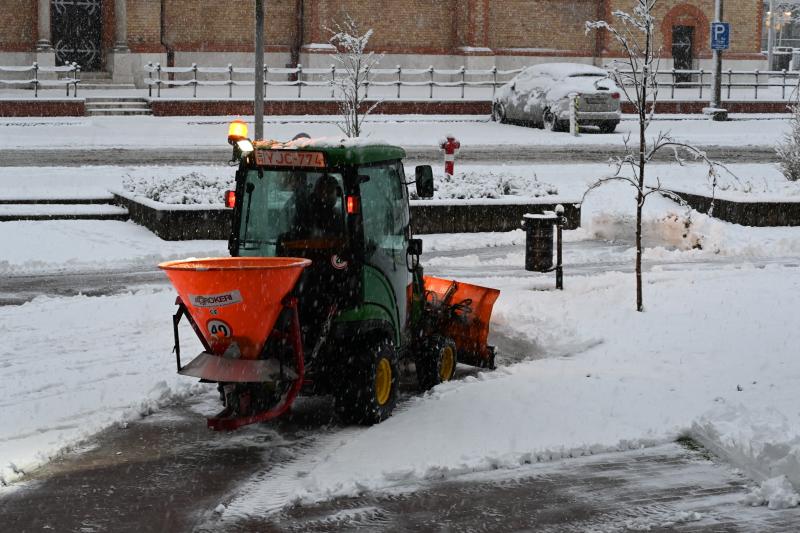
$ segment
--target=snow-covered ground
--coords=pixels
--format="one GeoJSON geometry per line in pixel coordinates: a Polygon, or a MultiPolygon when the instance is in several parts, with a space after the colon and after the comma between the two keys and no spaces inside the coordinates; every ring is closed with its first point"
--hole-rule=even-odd
{"type": "MultiPolygon", "coordinates": [[[[531,461],[651,445],[689,434],[760,481],[784,476],[800,488],[800,420],[795,393],[800,383],[800,361],[796,356],[800,335],[794,316],[800,284],[800,231],[793,228],[742,228],[693,213],[688,221],[685,210],[664,199],[651,199],[646,209],[646,261],[669,260],[645,274],[645,314],[634,312],[633,276],[602,265],[609,253],[578,246],[608,240],[623,244],[613,258],[632,262],[631,190],[615,184],[592,193],[584,207],[584,228],[567,234],[565,292],[552,291],[550,275],[524,273],[521,245],[499,258],[484,259],[475,249],[523,243],[521,233],[425,236],[425,250],[443,252],[427,263],[441,273],[450,268],[471,272],[459,278],[501,289],[492,327],[528,347],[522,362],[442,386],[409,402],[384,424],[322,438],[281,476],[281,491],[263,481],[247,483],[223,513],[230,518],[260,512],[294,501],[307,501],[371,489],[380,490],[494,468],[513,469],[531,461]],[[570,264],[596,261],[602,268],[586,274],[570,273],[570,264]],[[729,257],[713,268],[696,268],[697,262],[714,260],[729,257]]],[[[155,287],[111,296],[41,297],[20,306],[0,307],[0,381],[8,387],[3,406],[10,419],[0,429],[0,472],[6,482],[102,427],[129,419],[198,389],[192,381],[175,375],[169,315],[173,310],[174,292],[155,287]]],[[[224,241],[166,243],[128,222],[0,222],[0,241],[8,245],[1,264],[5,274],[108,269],[125,265],[147,265],[172,257],[226,254],[224,241]]],[[[793,504],[792,494],[780,479],[764,484],[752,503],[793,504]]],[[[192,346],[192,332],[186,328],[184,342],[192,346]]]]}
{"type": "MultiPolygon", "coordinates": [[[[129,117],[0,118],[0,149],[19,148],[70,148],[81,149],[124,148],[193,149],[200,150],[210,146],[225,147],[229,117],[168,117],[134,116],[129,117]]],[[[487,116],[399,115],[375,115],[367,118],[365,130],[367,136],[407,147],[436,146],[445,135],[453,132],[460,141],[463,150],[473,146],[517,145],[522,146],[544,146],[621,145],[626,135],[638,136],[636,123],[627,116],[614,134],[585,133],[578,137],[531,128],[491,122],[487,116]]],[[[654,136],[660,131],[671,131],[676,139],[702,146],[759,147],[774,146],[788,130],[788,119],[786,115],[740,116],[729,122],[712,122],[702,117],[670,116],[659,117],[651,124],[648,135],[654,136]]],[[[338,117],[328,116],[303,117],[291,116],[269,116],[265,122],[265,136],[281,140],[290,139],[301,130],[314,137],[342,136],[336,124],[338,117]]]]}

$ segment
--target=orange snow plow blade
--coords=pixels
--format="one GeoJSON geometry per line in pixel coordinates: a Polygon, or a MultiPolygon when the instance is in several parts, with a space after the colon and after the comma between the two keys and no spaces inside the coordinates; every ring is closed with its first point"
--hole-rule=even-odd
{"type": "Polygon", "coordinates": [[[283,301],[295,285],[304,268],[311,264],[309,259],[277,257],[226,257],[172,261],[159,264],[170,280],[213,354],[221,355],[233,346],[238,348],[241,359],[257,359],[283,307],[283,301]]]}
{"type": "Polygon", "coordinates": [[[444,333],[454,341],[459,355],[459,361],[480,366],[490,363],[493,357],[488,342],[489,324],[493,307],[500,293],[497,289],[483,287],[457,281],[425,276],[424,286],[428,303],[448,305],[453,309],[453,318],[446,323],[444,333]]]}

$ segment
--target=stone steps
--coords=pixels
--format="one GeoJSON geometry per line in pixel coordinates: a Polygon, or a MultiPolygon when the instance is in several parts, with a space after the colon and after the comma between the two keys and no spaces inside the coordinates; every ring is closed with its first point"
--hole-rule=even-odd
{"type": "Polygon", "coordinates": [[[92,116],[120,116],[143,115],[152,115],[147,100],[142,98],[126,97],[120,98],[86,98],[85,102],[87,115],[92,116]]]}

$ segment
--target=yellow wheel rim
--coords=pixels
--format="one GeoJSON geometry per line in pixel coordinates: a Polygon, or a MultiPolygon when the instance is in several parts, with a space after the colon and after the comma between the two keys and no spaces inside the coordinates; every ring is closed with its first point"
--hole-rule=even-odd
{"type": "Polygon", "coordinates": [[[379,405],[383,405],[387,403],[391,394],[392,384],[392,369],[388,359],[382,358],[378,363],[376,372],[375,383],[375,393],[377,402],[379,405]]]}
{"type": "Polygon", "coordinates": [[[439,372],[440,381],[444,382],[450,380],[456,364],[454,349],[450,346],[445,346],[442,352],[441,362],[439,372]]]}

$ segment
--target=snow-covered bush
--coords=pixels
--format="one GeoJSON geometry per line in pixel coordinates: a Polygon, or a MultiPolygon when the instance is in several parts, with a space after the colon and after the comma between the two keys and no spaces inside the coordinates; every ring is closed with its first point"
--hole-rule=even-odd
{"type": "Polygon", "coordinates": [[[800,180],[800,105],[794,105],[791,109],[790,125],[791,129],[784,137],[783,142],[776,147],[776,151],[779,158],[781,170],[786,178],[791,181],[796,181],[800,180]]]}
{"type": "MultiPolygon", "coordinates": [[[[435,190],[434,199],[500,199],[507,196],[534,198],[558,194],[558,189],[554,185],[538,181],[537,176],[525,177],[513,173],[488,171],[478,171],[457,172],[452,176],[447,174],[437,175],[434,184],[435,190]]],[[[417,199],[413,186],[409,190],[411,199],[417,199]]]]}
{"type": "Polygon", "coordinates": [[[141,178],[126,176],[122,183],[123,188],[137,196],[141,196],[157,202],[169,204],[222,204],[225,191],[235,188],[235,180],[233,174],[222,176],[215,175],[210,176],[194,171],[177,177],[159,177],[141,178]]]}

